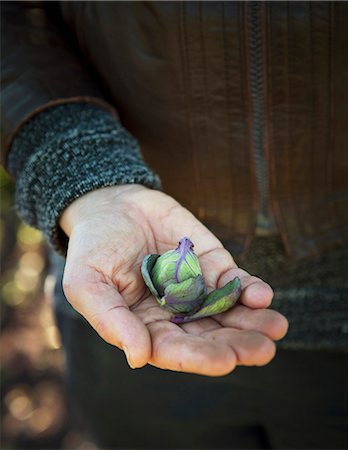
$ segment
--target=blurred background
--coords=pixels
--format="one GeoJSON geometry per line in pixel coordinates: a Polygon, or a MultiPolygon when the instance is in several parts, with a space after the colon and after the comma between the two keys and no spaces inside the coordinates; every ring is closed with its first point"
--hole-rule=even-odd
{"type": "Polygon", "coordinates": [[[43,238],[40,232],[23,224],[17,217],[14,205],[14,183],[0,166],[0,185],[1,217],[0,227],[1,259],[1,334],[0,338],[1,354],[1,439],[0,446],[2,450],[23,449],[98,449],[86,436],[86,432],[76,425],[69,410],[69,404],[64,391],[64,356],[59,335],[50,305],[53,280],[47,277],[47,253],[43,238]]]}

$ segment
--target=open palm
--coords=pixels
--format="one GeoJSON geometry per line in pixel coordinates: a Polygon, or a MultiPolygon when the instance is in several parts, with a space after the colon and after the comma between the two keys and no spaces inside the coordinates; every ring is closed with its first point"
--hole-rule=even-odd
{"type": "Polygon", "coordinates": [[[127,185],[99,189],[78,199],[65,210],[60,223],[70,238],[63,285],[66,296],[76,310],[84,316],[104,340],[124,350],[131,367],[140,367],[148,363],[160,368],[214,376],[229,373],[237,365],[263,365],[270,361],[275,353],[274,340],[283,337],[287,329],[287,320],[277,312],[265,309],[270,304],[273,294],[271,289],[266,283],[237,267],[228,251],[224,249],[220,241],[187,210],[168,195],[137,185],[127,185]],[[161,254],[176,247],[179,241],[185,234],[194,242],[208,289],[212,290],[222,286],[238,274],[242,284],[242,294],[237,306],[222,314],[179,325],[170,322],[171,314],[159,306],[144,284],[140,271],[141,262],[146,254],[153,253],[161,254]]]}

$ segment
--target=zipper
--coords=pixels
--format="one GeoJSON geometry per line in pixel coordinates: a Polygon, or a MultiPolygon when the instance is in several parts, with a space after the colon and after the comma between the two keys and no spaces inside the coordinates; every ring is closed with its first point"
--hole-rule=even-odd
{"type": "Polygon", "coordinates": [[[256,1],[252,1],[248,3],[247,16],[248,41],[249,59],[249,73],[250,93],[252,104],[252,150],[258,195],[258,208],[255,233],[259,235],[272,234],[276,231],[275,223],[269,208],[269,176],[265,156],[265,118],[266,108],[265,103],[264,80],[263,44],[262,27],[262,2],[256,1]]]}

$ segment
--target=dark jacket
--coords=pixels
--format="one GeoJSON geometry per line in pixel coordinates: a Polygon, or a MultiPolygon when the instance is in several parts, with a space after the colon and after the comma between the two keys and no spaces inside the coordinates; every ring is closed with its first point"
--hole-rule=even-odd
{"type": "Polygon", "coordinates": [[[298,257],[325,250],[347,241],[348,227],[347,211],[348,89],[347,39],[348,5],[344,2],[17,2],[3,3],[6,51],[3,55],[3,147],[5,151],[24,122],[39,111],[60,102],[89,102],[99,104],[115,114],[115,107],[124,126],[138,139],[146,161],[160,175],[165,190],[193,212],[237,254],[243,251],[254,233],[257,213],[273,214],[288,251],[298,257]]]}

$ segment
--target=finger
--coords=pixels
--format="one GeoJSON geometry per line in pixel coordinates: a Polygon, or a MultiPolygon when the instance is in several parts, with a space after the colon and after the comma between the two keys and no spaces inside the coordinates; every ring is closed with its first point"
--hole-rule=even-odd
{"type": "Polygon", "coordinates": [[[270,305],[273,297],[273,291],[269,285],[259,278],[251,275],[244,270],[237,267],[232,257],[228,251],[222,248],[218,248],[208,252],[200,256],[200,262],[203,274],[207,285],[210,290],[214,289],[217,287],[222,287],[237,276],[241,279],[242,291],[240,302],[252,308],[265,308],[270,305]]]}
{"type": "Polygon", "coordinates": [[[273,297],[273,290],[269,285],[259,278],[251,275],[243,269],[238,268],[226,271],[218,280],[218,287],[221,287],[238,275],[241,281],[242,293],[239,301],[250,308],[267,308],[271,304],[273,297]]]}
{"type": "Polygon", "coordinates": [[[224,313],[213,316],[215,320],[224,327],[228,327],[243,330],[254,330],[274,340],[278,340],[283,338],[287,332],[288,328],[288,322],[286,318],[276,311],[267,309],[251,309],[242,305],[237,305],[236,307],[224,313]]]}
{"type": "MultiPolygon", "coordinates": [[[[260,330],[265,331],[267,325],[272,325],[273,319],[271,317],[275,311],[265,310],[252,310],[239,304],[236,308],[228,312],[218,315],[213,318],[207,318],[182,325],[186,332],[194,334],[214,340],[224,345],[228,344],[233,350],[237,356],[237,363],[240,365],[263,365],[268,363],[275,355],[275,347],[268,337],[273,338],[260,330]],[[236,311],[236,316],[244,316],[234,322],[240,326],[245,326],[244,329],[231,328],[233,325],[230,316],[234,316],[233,311],[236,311]],[[262,319],[262,315],[268,316],[268,321],[262,319]],[[243,314],[245,310],[249,311],[251,315],[243,314]],[[217,320],[226,316],[225,320],[217,320]]],[[[274,329],[274,335],[278,331],[274,329]]],[[[283,317],[278,313],[275,314],[283,317]]]]}
{"type": "Polygon", "coordinates": [[[222,274],[229,273],[230,271],[237,270],[237,267],[231,255],[228,251],[223,248],[216,248],[199,256],[199,260],[202,271],[207,287],[211,290],[215,289],[222,274]]]}
{"type": "Polygon", "coordinates": [[[109,285],[101,281],[97,281],[92,283],[81,277],[65,276],[63,285],[66,296],[72,305],[91,325],[105,341],[124,350],[129,364],[133,368],[144,366],[149,360],[151,353],[151,340],[147,329],[141,320],[130,311],[124,300],[115,287],[109,285]]]}
{"type": "Polygon", "coordinates": [[[238,330],[230,328],[221,328],[216,330],[204,333],[202,334],[208,339],[212,339],[215,343],[219,343],[222,345],[229,345],[237,357],[237,364],[240,365],[250,366],[254,365],[258,366],[262,366],[270,362],[275,355],[276,349],[274,342],[262,334],[255,331],[250,331],[238,330]]]}
{"type": "Polygon", "coordinates": [[[174,324],[163,321],[148,324],[152,339],[152,355],[149,363],[162,369],[199,374],[209,376],[220,376],[228,374],[235,368],[237,360],[235,353],[231,347],[220,342],[209,341],[201,336],[197,336],[185,333],[181,328],[174,324]]]}

